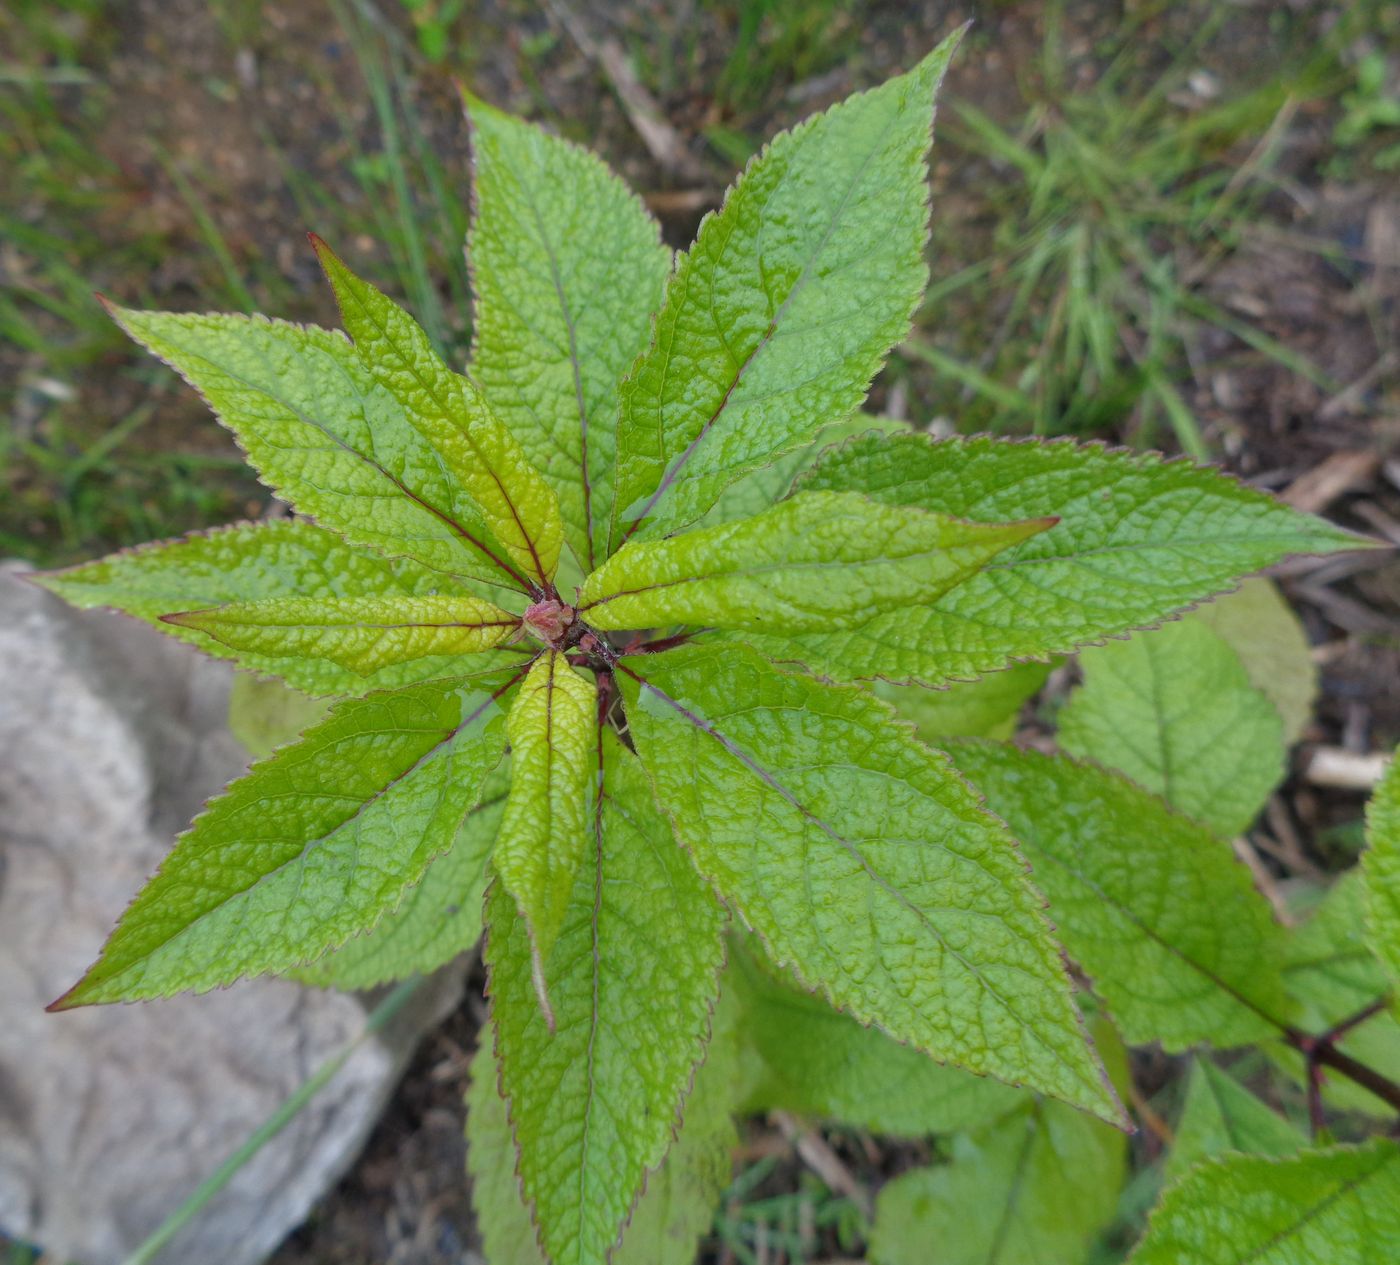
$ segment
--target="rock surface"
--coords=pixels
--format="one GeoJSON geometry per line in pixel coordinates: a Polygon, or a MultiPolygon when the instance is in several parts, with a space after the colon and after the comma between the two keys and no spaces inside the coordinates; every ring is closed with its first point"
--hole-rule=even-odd
{"type": "MultiPolygon", "coordinates": [[[[115,920],[193,814],[247,763],[225,726],[231,670],[123,616],[74,612],[20,578],[22,567],[0,566],[0,1231],[42,1245],[54,1259],[116,1265],[149,1234],[314,1071],[362,1031],[366,1001],[270,980],[249,981],[211,995],[47,1015],[42,1008],[74,982],[95,957],[115,920]]],[[[164,1265],[250,1265],[265,1258],[355,1157],[422,1030],[461,994],[460,972],[431,980],[387,1031],[361,1044],[332,1081],[157,1258],[164,1265]]]]}

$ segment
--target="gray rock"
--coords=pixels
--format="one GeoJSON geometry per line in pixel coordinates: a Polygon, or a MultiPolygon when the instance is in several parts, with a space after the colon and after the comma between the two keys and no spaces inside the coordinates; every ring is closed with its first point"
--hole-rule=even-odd
{"type": "MultiPolygon", "coordinates": [[[[272,980],[249,981],[210,995],[47,1015],[43,1009],[91,964],[117,917],[202,802],[242,771],[247,758],[225,729],[231,670],[123,616],[75,612],[20,578],[20,566],[0,568],[0,1230],[43,1246],[56,1259],[115,1265],[140,1243],[315,1070],[362,1031],[367,1002],[272,980]]],[[[459,970],[433,979],[386,1032],[360,1045],[326,1089],[226,1187],[159,1257],[163,1265],[250,1265],[265,1258],[354,1159],[423,1029],[461,995],[459,970]]]]}

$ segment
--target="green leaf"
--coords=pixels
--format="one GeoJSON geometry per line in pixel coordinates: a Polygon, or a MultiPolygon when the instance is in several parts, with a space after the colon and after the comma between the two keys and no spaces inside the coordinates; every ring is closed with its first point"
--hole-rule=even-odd
{"type": "Polygon", "coordinates": [[[1208,1060],[1199,1057],[1193,1061],[1184,1105],[1164,1171],[1166,1181],[1175,1181],[1197,1162],[1230,1152],[1283,1157],[1299,1150],[1305,1140],[1295,1127],[1208,1060]]]}
{"type": "Polygon", "coordinates": [[[1031,662],[1014,665],[971,682],[956,682],[940,689],[898,685],[876,680],[872,687],[876,694],[892,704],[902,717],[914,723],[920,738],[930,742],[951,737],[984,737],[1008,741],[1014,733],[1017,716],[1023,704],[1043,687],[1051,669],[1049,664],[1031,662]]]}
{"type": "Polygon", "coordinates": [[[980,438],[931,441],[924,435],[859,437],[827,453],[800,483],[802,490],[859,491],[884,504],[915,506],[975,521],[1006,521],[1059,515],[1059,525],[1008,550],[980,574],[920,612],[879,615],[860,629],[763,639],[753,643],[776,658],[797,659],[829,674],[941,683],[974,677],[1018,659],[1040,659],[1160,621],[1173,612],[1232,586],[1240,576],[1298,552],[1322,553],[1361,547],[1368,543],[1211,470],[1183,462],[1062,441],[1043,443],[980,438]]]}
{"type": "MultiPolygon", "coordinates": [[[[1099,1232],[1112,1221],[1125,1175],[1127,1139],[1120,1131],[1055,1101],[1031,1098],[989,1128],[954,1138],[948,1163],[907,1173],[886,1185],[879,1194],[870,1248],[873,1265],[926,1265],[933,1258],[941,1265],[1072,1265],[1082,1261],[1099,1232]]],[[[1127,1058],[1118,1041],[1096,1024],[1100,1048],[1121,1069],[1127,1058]]]]}
{"type": "Polygon", "coordinates": [[[1400,985],[1400,760],[1393,759],[1367,809],[1367,836],[1369,846],[1364,857],[1363,871],[1366,885],[1370,942],[1376,954],[1388,973],[1392,985],[1400,985]]]}
{"type": "MultiPolygon", "coordinates": [[[[326,660],[235,651],[201,631],[161,621],[165,613],[236,603],[266,601],[295,593],[307,599],[326,600],[367,597],[408,598],[454,590],[442,575],[412,562],[390,563],[365,551],[350,548],[335,534],[300,520],[233,526],[121,552],[97,561],[31,578],[80,609],[103,607],[123,611],[216,657],[234,660],[240,668],[278,677],[311,696],[354,695],[462,673],[461,660],[445,655],[392,665],[365,677],[326,660]]],[[[491,672],[524,660],[521,651],[505,649],[477,657],[470,669],[491,672]]]]}
{"type": "Polygon", "coordinates": [[[659,307],[673,254],[661,243],[657,224],[634,195],[595,155],[467,96],[473,143],[475,208],[467,249],[475,289],[473,372],[502,418],[558,495],[568,541],[586,571],[605,555],[616,454],[616,431],[620,381],[651,340],[652,316],[659,307]]]}
{"type": "Polygon", "coordinates": [[[294,975],[304,983],[347,990],[359,990],[433,970],[473,947],[482,934],[482,907],[487,878],[487,863],[500,826],[509,785],[509,767],[502,765],[488,776],[481,790],[479,802],[467,813],[447,851],[430,863],[420,882],[403,893],[397,906],[385,914],[371,930],[355,937],[294,975]]]}
{"type": "Polygon", "coordinates": [[[471,380],[452,371],[438,356],[425,332],[406,311],[373,286],[354,275],[318,237],[312,241],[339,303],[345,325],[361,358],[374,376],[400,403],[411,425],[427,440],[449,480],[474,502],[488,530],[523,574],[512,575],[519,587],[546,583],[555,573],[564,536],[557,496],[471,380]]]}
{"type": "Polygon", "coordinates": [[[521,619],[481,599],[464,595],[331,598],[287,597],[229,604],[163,615],[163,622],[201,631],[229,648],[272,658],[293,657],[325,660],[365,678],[388,666],[422,659],[470,655],[493,648],[521,627],[521,619]]]}
{"type": "Polygon", "coordinates": [[[1252,577],[1243,581],[1239,589],[1201,606],[1192,616],[1212,629],[1236,650],[1253,685],[1273,702],[1282,720],[1285,745],[1296,743],[1311,719],[1317,691],[1317,668],[1312,659],[1310,643],[1298,618],[1271,580],[1263,577],[1252,577]]]}
{"type": "MultiPolygon", "coordinates": [[[[513,897],[528,928],[537,966],[548,959],[568,910],[576,876],[588,853],[596,805],[598,716],[596,688],[571,668],[562,652],[550,650],[540,656],[531,669],[510,712],[507,731],[513,758],[510,793],[496,846],[494,863],[506,891],[513,897]]],[[[544,976],[539,974],[540,1000],[545,1005],[544,976]]]]}
{"type": "MultiPolygon", "coordinates": [[[[726,1007],[722,997],[715,1013],[715,1031],[685,1107],[685,1118],[678,1136],[658,1170],[651,1174],[619,1244],[610,1257],[611,1265],[693,1265],[699,1240],[712,1224],[715,1207],[730,1180],[733,1151],[739,1140],[733,1120],[735,1033],[721,1031],[726,1007]]],[[[489,1265],[546,1265],[516,1174],[517,1153],[504,1100],[500,1094],[490,1028],[486,1028],[473,1063],[467,1101],[467,1167],[472,1179],[474,1208],[489,1265]]]]}
{"type": "Polygon", "coordinates": [[[1084,681],[1058,715],[1059,743],[1067,752],[1118,770],[1223,837],[1231,838],[1249,827],[1284,773],[1285,755],[1281,717],[1272,702],[1254,686],[1234,649],[1207,626],[1190,618],[1081,652],[1080,660],[1084,681]]]}
{"type": "Polygon", "coordinates": [[[1024,1083],[1115,1120],[1119,1111],[1078,1021],[1059,954],[1013,841],[942,757],[916,742],[882,702],[855,687],[835,687],[779,671],[756,654],[738,646],[683,648],[621,660],[620,678],[631,732],[661,802],[700,870],[765,944],[771,956],[842,1009],[935,1057],[1014,1084],[1024,1083]]]}
{"type": "Polygon", "coordinates": [[[1393,1258],[1393,1246],[1400,1242],[1400,1146],[1380,1137],[1358,1147],[1343,1146],[1305,1151],[1287,1160],[1233,1155],[1197,1166],[1167,1191],[1152,1216],[1146,1234],[1131,1259],[1133,1265],[1318,1265],[1380,1265],[1393,1258]]]}
{"type": "Polygon", "coordinates": [[[827,448],[853,436],[873,431],[885,434],[905,434],[911,429],[907,422],[861,412],[847,419],[824,427],[811,443],[776,457],[770,464],[757,468],[728,486],[700,521],[699,526],[707,527],[756,515],[767,509],[786,495],[803,472],[810,468],[827,448]]]}
{"type": "MultiPolygon", "coordinates": [[[[1348,1019],[1388,994],[1392,983],[1368,941],[1366,929],[1366,893],[1362,872],[1353,869],[1335,883],[1307,921],[1290,932],[1285,953],[1284,982],[1300,1013],[1298,1027],[1316,1033],[1348,1019]]],[[[1337,1049],[1392,1079],[1400,1079],[1400,1022],[1392,1011],[1382,1011],[1344,1033],[1337,1042],[1337,1049]]],[[[1394,1109],[1358,1085],[1343,1077],[1328,1077],[1323,1084],[1323,1098],[1335,1107],[1383,1119],[1393,1119],[1394,1109]]],[[[1305,1080],[1304,1060],[1292,1048],[1278,1043],[1267,1050],[1271,1058],[1300,1084],[1305,1080]]]]}
{"type": "Polygon", "coordinates": [[[499,700],[512,679],[505,676],[494,692],[446,680],[343,702],[299,741],[254,766],[200,815],[121,919],[97,963],[53,1008],[165,996],[181,990],[206,991],[241,978],[303,965],[374,925],[452,842],[504,752],[505,726],[499,700]]]}
{"type": "Polygon", "coordinates": [[[727,195],[722,211],[705,219],[691,251],[681,255],[669,283],[651,347],[624,384],[617,437],[618,467],[611,537],[614,547],[635,533],[654,539],[700,518],[729,483],[812,439],[822,426],[856,411],[889,349],[904,336],[924,287],[928,207],[926,167],[935,93],[961,34],[952,36],[908,74],[851,98],[770,141],[727,195]]]}
{"type": "Polygon", "coordinates": [[[259,758],[269,755],[277,748],[295,739],[326,715],[330,705],[326,700],[312,698],[274,679],[259,679],[247,673],[235,673],[229,696],[228,724],[232,734],[251,756],[259,758]]]}
{"type": "Polygon", "coordinates": [[[1230,847],[1119,776],[1069,759],[985,743],[955,743],[948,748],[957,767],[986,797],[988,806],[1010,826],[1029,860],[1036,883],[1047,896],[1057,931],[1069,955],[1079,963],[1131,1044],[1159,1041],[1171,1052],[1204,1042],[1224,1048],[1275,1036],[1290,1016],[1281,981],[1282,932],[1230,847]]]}
{"type": "Polygon", "coordinates": [[[970,1129],[1002,1116],[1024,1100],[1024,1093],[1000,1082],[937,1063],[919,1051],[890,1039],[876,1028],[864,1026],[779,976],[776,969],[744,944],[731,945],[732,974],[744,1006],[744,1037],[762,1058],[762,1075],[744,1105],[750,1113],[780,1109],[900,1138],[970,1129]]]}
{"type": "Polygon", "coordinates": [[[234,434],[263,481],[292,507],[357,543],[393,556],[413,558],[439,571],[506,588],[517,584],[517,575],[434,435],[420,428],[404,401],[383,386],[340,332],[246,316],[152,313],[112,307],[112,315],[129,335],[184,376],[234,434]]]}
{"type": "Polygon", "coordinates": [[[652,801],[644,772],[611,731],[603,733],[601,808],[590,836],[589,861],[578,872],[559,936],[543,962],[555,1021],[551,1032],[536,1000],[532,944],[512,901],[499,883],[488,890],[486,956],[501,1079],[520,1156],[519,1171],[548,1256],[555,1265],[592,1265],[603,1260],[622,1229],[648,1172],[662,1162],[707,1035],[723,952],[723,914],[679,848],[652,801]]]}
{"type": "Polygon", "coordinates": [[[692,531],[662,541],[627,544],[587,578],[579,593],[579,611],[591,626],[611,631],[681,623],[743,629],[811,630],[862,622],[881,612],[898,611],[932,600],[973,575],[1004,549],[1052,525],[1052,520],[990,525],[969,523],[920,510],[886,507],[853,493],[805,493],[782,502],[751,518],[692,531]]]}

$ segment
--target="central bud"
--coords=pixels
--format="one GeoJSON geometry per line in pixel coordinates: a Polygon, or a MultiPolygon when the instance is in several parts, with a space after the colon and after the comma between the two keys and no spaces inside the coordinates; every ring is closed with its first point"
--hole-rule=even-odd
{"type": "Polygon", "coordinates": [[[523,626],[531,634],[553,647],[558,648],[566,634],[573,625],[577,614],[575,609],[555,598],[547,598],[529,606],[523,616],[523,626]]]}

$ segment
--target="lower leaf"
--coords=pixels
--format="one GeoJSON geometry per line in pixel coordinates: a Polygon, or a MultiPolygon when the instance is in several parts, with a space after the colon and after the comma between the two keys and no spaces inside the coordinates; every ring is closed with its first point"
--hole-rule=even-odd
{"type": "Polygon", "coordinates": [[[745,1109],[756,1113],[778,1109],[898,1137],[914,1137],[965,1130],[989,1123],[1025,1101],[1024,1091],[942,1064],[835,1010],[823,999],[803,991],[778,976],[777,968],[759,958],[759,946],[739,941],[731,945],[731,977],[744,1004],[744,1035],[760,1060],[761,1073],[745,1100],[745,1109]]]}
{"type": "Polygon", "coordinates": [[[1131,1258],[1132,1265],[1354,1265],[1378,1265],[1391,1260],[1400,1241],[1400,1145],[1380,1137],[1362,1146],[1309,1150],[1284,1161],[1238,1154],[1200,1164],[1167,1191],[1151,1217],[1146,1235],[1131,1258]]]}
{"type": "MultiPolygon", "coordinates": [[[[939,1265],[1076,1265],[1085,1258],[1096,1236],[1113,1218],[1126,1171],[1127,1141],[1121,1132],[1059,1103],[1039,1098],[1027,1100],[995,1124],[954,1140],[949,1162],[908,1173],[885,1186],[878,1200],[870,1254],[873,1265],[927,1265],[935,1243],[939,1265]]],[[[1126,1079],[1126,1053],[1102,1023],[1094,1028],[1107,1060],[1116,1065],[1115,1080],[1126,1079]]]]}
{"type": "Polygon", "coordinates": [[[488,890],[486,955],[501,1081],[519,1151],[519,1174],[547,1256],[556,1265],[593,1265],[604,1260],[623,1229],[649,1170],[665,1157],[707,1036],[723,953],[723,913],[677,844],[653,803],[643,770],[610,730],[600,733],[601,791],[584,865],[578,871],[557,938],[543,962],[555,1024],[551,1032],[536,1000],[532,944],[512,899],[499,882],[488,890]]]}

